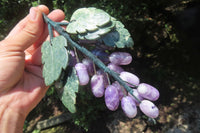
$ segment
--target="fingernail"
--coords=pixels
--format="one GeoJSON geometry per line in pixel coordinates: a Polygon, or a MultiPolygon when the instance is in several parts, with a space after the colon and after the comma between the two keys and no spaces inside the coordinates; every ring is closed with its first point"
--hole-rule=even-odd
{"type": "Polygon", "coordinates": [[[31,7],[29,12],[30,20],[34,21],[36,19],[37,15],[37,8],[33,7],[31,7]]]}

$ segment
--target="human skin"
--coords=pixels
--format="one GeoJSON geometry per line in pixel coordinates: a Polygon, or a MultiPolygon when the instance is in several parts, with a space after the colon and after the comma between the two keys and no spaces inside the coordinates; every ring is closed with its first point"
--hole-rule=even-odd
{"type": "Polygon", "coordinates": [[[41,45],[48,37],[48,30],[47,25],[43,22],[42,12],[49,15],[47,16],[54,21],[60,21],[64,20],[65,16],[63,11],[59,10],[55,10],[50,13],[48,8],[43,5],[31,8],[28,15],[17,24],[4,40],[0,41],[0,133],[22,133],[23,129],[24,122],[26,118],[29,113],[41,100],[44,96],[49,86],[45,86],[44,81],[42,75],[41,52],[41,45]]]}

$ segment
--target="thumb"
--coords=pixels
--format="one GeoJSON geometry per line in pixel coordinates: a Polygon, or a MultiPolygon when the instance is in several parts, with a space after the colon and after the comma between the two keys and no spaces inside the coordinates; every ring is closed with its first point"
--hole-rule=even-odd
{"type": "Polygon", "coordinates": [[[15,26],[15,27],[4,40],[4,44],[14,46],[19,50],[23,50],[24,51],[26,49],[36,41],[40,36],[44,29],[44,24],[42,15],[42,11],[38,10],[40,9],[36,7],[31,7],[33,8],[30,8],[29,14],[15,26]]]}

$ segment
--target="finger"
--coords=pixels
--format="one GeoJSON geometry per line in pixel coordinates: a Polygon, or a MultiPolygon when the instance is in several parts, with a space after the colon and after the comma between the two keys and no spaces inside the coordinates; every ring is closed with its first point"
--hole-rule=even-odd
{"type": "Polygon", "coordinates": [[[31,9],[30,7],[29,15],[18,24],[20,25],[17,25],[16,30],[14,30],[3,42],[5,45],[15,46],[16,48],[16,50],[20,50],[24,51],[26,49],[37,40],[43,31],[44,24],[43,20],[42,13],[37,7],[32,7],[31,9]],[[14,35],[12,34],[17,32],[15,31],[19,31],[20,32],[16,34],[18,35],[14,35]]]}
{"type": "MultiPolygon", "coordinates": [[[[42,34],[38,40],[33,44],[35,45],[33,45],[26,50],[31,54],[33,54],[35,50],[39,47],[40,47],[41,44],[45,41],[46,41],[49,34],[48,32],[48,28],[46,24],[44,27],[44,30],[42,34]]],[[[53,10],[48,16],[52,21],[59,22],[63,20],[64,20],[65,16],[64,12],[62,10],[56,9],[57,10],[53,10]]],[[[55,34],[55,31],[54,32],[55,34]]]]}
{"type": "Polygon", "coordinates": [[[39,66],[42,65],[41,57],[42,55],[41,51],[41,47],[40,47],[36,49],[32,55],[31,56],[28,52],[25,59],[26,63],[27,64],[31,64],[39,66]]]}
{"type": "Polygon", "coordinates": [[[42,70],[41,67],[29,64],[27,64],[25,65],[26,71],[27,71],[38,77],[43,78],[42,74],[42,70]]]}

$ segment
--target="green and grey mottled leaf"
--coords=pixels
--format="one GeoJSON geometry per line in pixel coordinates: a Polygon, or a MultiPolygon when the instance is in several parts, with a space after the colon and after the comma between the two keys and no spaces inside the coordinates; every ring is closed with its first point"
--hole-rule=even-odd
{"type": "Polygon", "coordinates": [[[102,37],[102,39],[105,44],[106,45],[111,47],[115,47],[116,46],[116,42],[118,42],[120,37],[119,31],[118,33],[115,29],[114,31],[111,32],[102,37]]]}
{"type": "Polygon", "coordinates": [[[132,37],[131,38],[130,34],[128,30],[124,28],[119,28],[121,29],[117,29],[118,33],[120,33],[120,38],[118,42],[116,42],[116,46],[119,48],[124,48],[125,47],[132,48],[134,44],[132,37]]]}
{"type": "Polygon", "coordinates": [[[110,32],[115,26],[115,21],[109,21],[111,22],[106,25],[102,27],[98,27],[98,29],[97,30],[92,32],[88,32],[84,34],[79,34],[78,37],[79,39],[83,40],[87,39],[85,40],[96,40],[100,38],[102,36],[110,32]]]}
{"type": "Polygon", "coordinates": [[[67,40],[62,36],[56,36],[58,37],[54,37],[51,42],[47,41],[44,42],[41,49],[42,55],[43,72],[43,76],[45,81],[45,84],[48,86],[53,84],[60,76],[63,69],[67,69],[66,68],[68,64],[68,54],[66,48],[67,44],[67,40]]]}
{"type": "Polygon", "coordinates": [[[104,11],[100,9],[97,9],[93,7],[88,7],[90,8],[81,8],[77,10],[73,13],[69,24],[66,29],[67,32],[71,34],[82,34],[87,32],[88,31],[94,31],[98,29],[98,27],[104,26],[105,25],[109,23],[111,19],[110,15],[104,11]]]}
{"type": "Polygon", "coordinates": [[[70,68],[72,69],[68,72],[67,81],[66,79],[66,84],[64,85],[62,93],[60,98],[62,102],[65,106],[71,113],[75,113],[76,111],[76,105],[75,107],[76,101],[76,94],[78,91],[79,87],[79,83],[78,78],[76,74],[76,72],[74,68],[70,68]]]}
{"type": "Polygon", "coordinates": [[[114,30],[111,32],[110,32],[104,36],[103,35],[102,39],[105,44],[105,45],[115,47],[115,46],[119,48],[123,48],[128,47],[130,48],[133,47],[134,41],[133,43],[133,39],[132,39],[130,34],[128,30],[124,28],[124,26],[120,21],[116,21],[116,26],[115,30],[114,30]]]}

